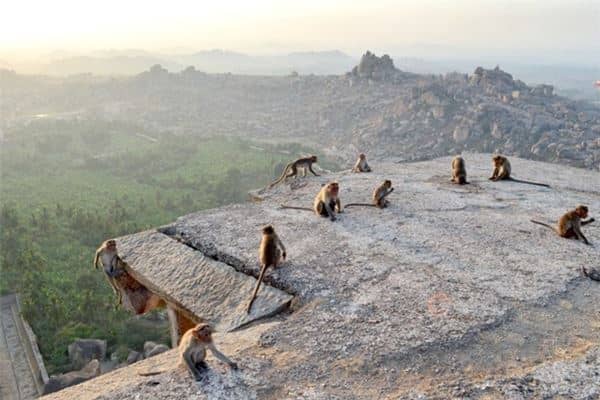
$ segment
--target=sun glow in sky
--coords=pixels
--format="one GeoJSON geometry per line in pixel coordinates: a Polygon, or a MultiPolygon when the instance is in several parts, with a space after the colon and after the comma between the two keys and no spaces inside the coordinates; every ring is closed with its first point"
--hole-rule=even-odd
{"type": "Polygon", "coordinates": [[[469,49],[515,49],[521,51],[562,49],[598,51],[600,40],[600,0],[408,0],[400,1],[380,0],[358,1],[324,0],[259,0],[255,1],[209,0],[131,1],[123,0],[83,1],[61,0],[40,1],[22,0],[3,0],[0,9],[0,51],[50,51],[58,49],[76,51],[100,49],[191,50],[222,48],[254,53],[266,53],[305,50],[340,49],[354,54],[365,49],[397,49],[407,45],[424,44],[469,49]]]}

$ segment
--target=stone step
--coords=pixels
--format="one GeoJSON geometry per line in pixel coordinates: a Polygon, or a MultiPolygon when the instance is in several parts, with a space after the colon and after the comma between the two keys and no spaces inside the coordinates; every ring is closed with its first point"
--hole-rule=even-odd
{"type": "Polygon", "coordinates": [[[286,308],[292,299],[291,295],[263,283],[250,314],[246,314],[247,303],[256,283],[256,278],[236,271],[233,267],[205,256],[200,252],[180,243],[165,234],[152,230],[118,238],[117,243],[120,256],[128,265],[132,276],[166,301],[210,323],[219,331],[230,331],[258,319],[274,315],[286,308]]]}

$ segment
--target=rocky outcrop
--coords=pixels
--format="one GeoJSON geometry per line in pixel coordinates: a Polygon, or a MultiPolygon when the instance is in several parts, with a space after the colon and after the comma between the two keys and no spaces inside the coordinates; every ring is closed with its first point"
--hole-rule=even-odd
{"type": "Polygon", "coordinates": [[[389,55],[385,54],[379,58],[368,50],[361,58],[359,64],[352,69],[351,75],[361,78],[377,80],[386,80],[391,78],[399,71],[395,67],[393,61],[389,55]]]}

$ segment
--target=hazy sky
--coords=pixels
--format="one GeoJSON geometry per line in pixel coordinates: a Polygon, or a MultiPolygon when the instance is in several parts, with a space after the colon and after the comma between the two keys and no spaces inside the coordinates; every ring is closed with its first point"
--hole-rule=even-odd
{"type": "Polygon", "coordinates": [[[421,51],[452,54],[457,49],[475,52],[514,52],[518,54],[533,52],[548,53],[569,51],[585,60],[586,56],[597,61],[600,54],[600,0],[411,0],[397,1],[379,0],[357,1],[322,0],[269,0],[247,1],[210,0],[184,1],[180,0],[144,1],[114,0],[90,1],[50,0],[4,0],[0,12],[0,51],[4,53],[27,50],[46,52],[58,49],[74,51],[101,49],[190,50],[220,48],[252,53],[277,53],[301,50],[340,49],[356,56],[368,48],[379,52],[384,51],[394,54],[409,49],[419,52],[419,44],[436,45],[421,51]]]}

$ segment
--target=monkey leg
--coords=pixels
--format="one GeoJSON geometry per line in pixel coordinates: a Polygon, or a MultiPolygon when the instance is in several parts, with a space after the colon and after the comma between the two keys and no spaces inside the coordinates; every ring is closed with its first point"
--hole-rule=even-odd
{"type": "Polygon", "coordinates": [[[573,228],[570,228],[564,232],[561,236],[564,238],[571,239],[579,239],[578,235],[577,234],[573,228]]]}
{"type": "Polygon", "coordinates": [[[321,216],[325,217],[329,217],[329,215],[323,202],[319,202],[317,205],[317,213],[321,216]]]}

